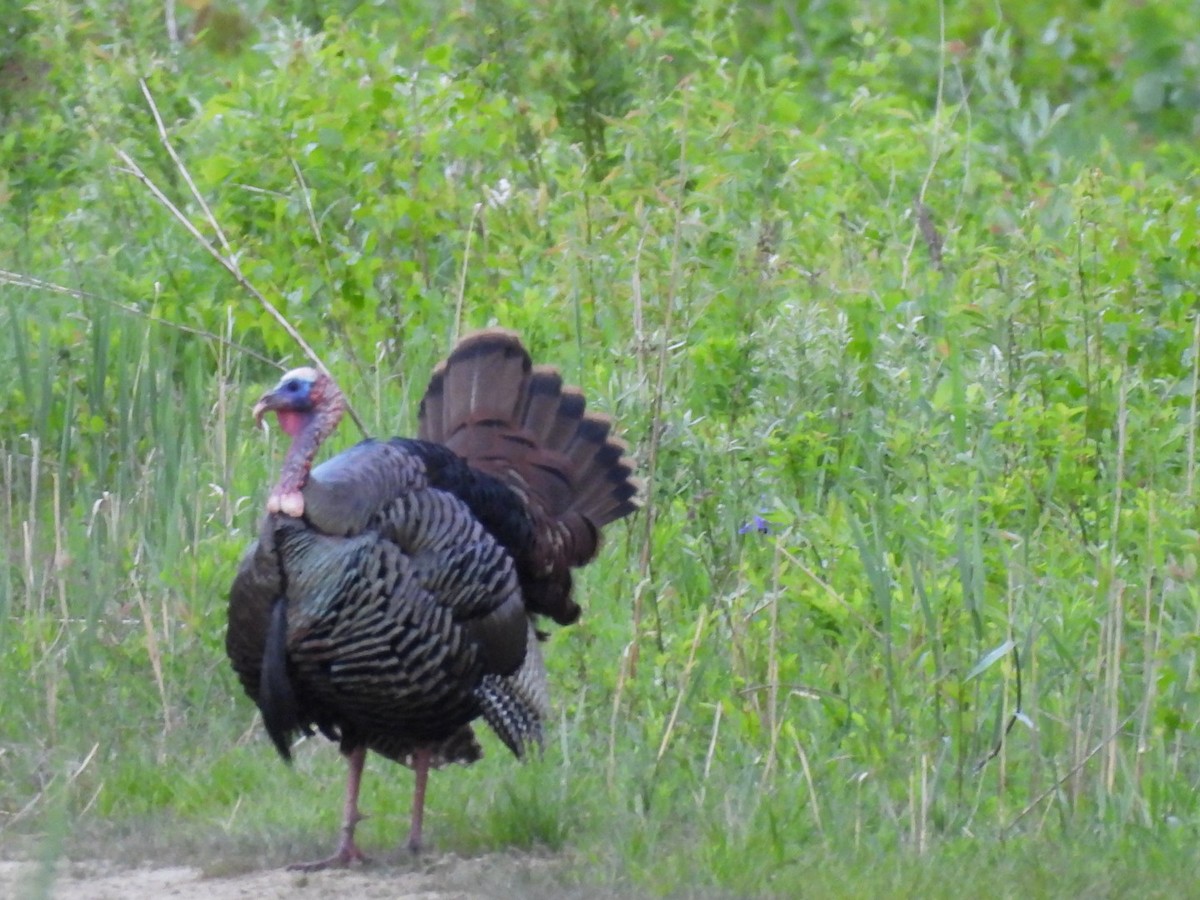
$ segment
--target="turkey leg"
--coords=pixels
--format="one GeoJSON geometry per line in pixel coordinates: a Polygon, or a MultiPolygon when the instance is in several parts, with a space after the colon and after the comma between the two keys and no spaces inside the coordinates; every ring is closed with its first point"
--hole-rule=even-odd
{"type": "Polygon", "coordinates": [[[429,748],[422,748],[415,751],[413,755],[413,767],[415,775],[414,791],[411,814],[411,823],[410,832],[407,843],[407,849],[414,854],[419,853],[422,847],[421,840],[421,835],[425,794],[432,753],[429,748]]]}
{"type": "Polygon", "coordinates": [[[288,869],[308,872],[331,868],[345,868],[353,862],[367,862],[366,857],[354,843],[354,833],[358,822],[364,817],[358,810],[358,798],[366,754],[366,746],[359,746],[346,755],[348,770],[343,816],[338,847],[334,854],[328,858],[311,862],[290,865],[288,869]]]}

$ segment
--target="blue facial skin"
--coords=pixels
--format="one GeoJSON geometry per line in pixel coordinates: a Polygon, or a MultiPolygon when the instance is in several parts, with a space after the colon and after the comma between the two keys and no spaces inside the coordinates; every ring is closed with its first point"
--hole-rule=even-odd
{"type": "Polygon", "coordinates": [[[300,411],[304,411],[310,408],[311,404],[310,392],[312,387],[312,382],[299,378],[294,377],[288,379],[280,384],[273,393],[278,399],[286,401],[288,408],[300,411]]]}

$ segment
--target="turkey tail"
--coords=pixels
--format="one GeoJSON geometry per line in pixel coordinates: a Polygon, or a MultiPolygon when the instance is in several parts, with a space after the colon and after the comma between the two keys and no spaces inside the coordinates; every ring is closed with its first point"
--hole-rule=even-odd
{"type": "Polygon", "coordinates": [[[529,356],[515,332],[499,329],[489,329],[471,334],[459,342],[449,357],[435,367],[420,409],[420,438],[447,445],[456,439],[469,446],[474,442],[461,440],[464,433],[478,441],[479,437],[471,432],[483,428],[485,434],[495,428],[512,425],[516,418],[516,405],[523,399],[532,364],[529,356]]]}
{"type": "Polygon", "coordinates": [[[601,527],[638,509],[639,484],[626,444],[612,434],[613,420],[606,415],[586,412],[586,398],[577,387],[565,386],[561,376],[553,367],[533,365],[516,332],[488,328],[465,337],[435,369],[420,408],[420,438],[445,445],[474,469],[493,475],[522,497],[535,522],[535,546],[518,566],[542,586],[526,583],[529,608],[565,624],[577,618],[580,609],[571,601],[569,568],[586,564],[599,550],[601,527]]]}
{"type": "Polygon", "coordinates": [[[292,735],[301,728],[297,703],[292,683],[287,668],[287,598],[281,596],[274,601],[267,631],[259,691],[259,705],[267,732],[283,759],[291,763],[290,743],[292,735]]]}
{"type": "Polygon", "coordinates": [[[488,328],[465,337],[435,370],[420,408],[420,438],[446,445],[476,468],[513,483],[512,474],[552,520],[560,520],[576,540],[569,564],[581,565],[596,555],[600,527],[637,510],[639,486],[625,443],[611,434],[613,419],[602,414],[587,413],[584,395],[577,387],[564,386],[560,374],[551,367],[533,365],[516,332],[488,328]]]}

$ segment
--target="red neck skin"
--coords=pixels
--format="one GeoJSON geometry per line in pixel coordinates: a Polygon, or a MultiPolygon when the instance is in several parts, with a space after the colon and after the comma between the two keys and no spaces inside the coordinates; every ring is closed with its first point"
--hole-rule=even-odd
{"type": "Polygon", "coordinates": [[[277,417],[283,430],[294,437],[285,456],[276,493],[280,495],[299,493],[307,481],[315,455],[322,442],[335,430],[345,410],[345,398],[330,378],[322,376],[314,385],[312,391],[312,410],[305,413],[297,413],[293,411],[277,411],[277,417]]]}

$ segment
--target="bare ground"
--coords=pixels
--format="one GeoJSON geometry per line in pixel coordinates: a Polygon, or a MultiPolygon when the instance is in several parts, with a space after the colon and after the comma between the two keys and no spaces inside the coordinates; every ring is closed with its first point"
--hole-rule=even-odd
{"type": "Polygon", "coordinates": [[[561,886],[551,888],[553,862],[543,858],[506,855],[496,855],[465,859],[449,855],[408,867],[378,865],[313,873],[298,873],[276,868],[235,874],[214,875],[192,866],[128,866],[102,861],[61,862],[48,869],[30,861],[0,861],[0,898],[53,898],[57,900],[132,900],[136,898],[170,898],[174,900],[281,900],[285,898],[345,898],[404,900],[475,900],[479,898],[564,896],[561,886]]]}

